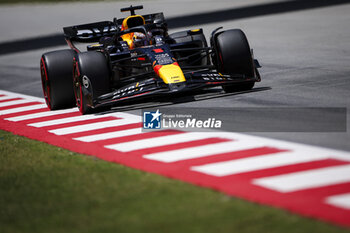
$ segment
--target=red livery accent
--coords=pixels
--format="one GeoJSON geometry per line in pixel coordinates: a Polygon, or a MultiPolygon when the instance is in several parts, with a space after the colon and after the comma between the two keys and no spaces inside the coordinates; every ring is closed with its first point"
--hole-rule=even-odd
{"type": "Polygon", "coordinates": [[[42,80],[42,83],[43,93],[47,95],[45,95],[45,100],[47,105],[50,110],[51,108],[51,101],[50,90],[50,86],[48,84],[48,78],[47,71],[44,59],[42,57],[41,60],[41,70],[44,71],[44,77],[42,77],[42,79],[45,78],[45,80],[42,80]]]}
{"type": "Polygon", "coordinates": [[[154,49],[152,50],[156,53],[162,53],[165,51],[163,49],[157,48],[158,49],[154,49]]]}
{"type": "Polygon", "coordinates": [[[164,66],[160,65],[157,65],[153,67],[154,70],[157,75],[159,75],[159,70],[164,66]]]}

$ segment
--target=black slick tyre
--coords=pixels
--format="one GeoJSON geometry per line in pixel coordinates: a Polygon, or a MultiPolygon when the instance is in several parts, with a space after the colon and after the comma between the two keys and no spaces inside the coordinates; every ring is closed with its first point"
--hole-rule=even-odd
{"type": "Polygon", "coordinates": [[[75,106],[75,101],[73,87],[72,83],[73,77],[73,59],[75,55],[75,51],[71,50],[60,50],[43,54],[40,61],[41,78],[43,90],[44,97],[47,105],[50,110],[53,110],[69,108],[75,106]]]}
{"type": "MultiPolygon", "coordinates": [[[[249,78],[255,78],[254,65],[253,60],[249,44],[245,35],[240,29],[233,29],[217,33],[214,38],[215,48],[216,53],[215,60],[218,72],[225,74],[230,74],[234,75],[236,74],[243,75],[249,78]]],[[[251,80],[245,82],[222,86],[225,92],[241,91],[248,90],[252,89],[255,83],[256,82],[251,80]]]]}
{"type": "Polygon", "coordinates": [[[92,51],[87,51],[89,52],[78,53],[75,59],[74,70],[74,91],[76,103],[79,109],[82,114],[86,114],[95,112],[94,104],[94,100],[99,96],[110,92],[110,73],[108,64],[106,59],[104,55],[100,52],[92,51]]]}

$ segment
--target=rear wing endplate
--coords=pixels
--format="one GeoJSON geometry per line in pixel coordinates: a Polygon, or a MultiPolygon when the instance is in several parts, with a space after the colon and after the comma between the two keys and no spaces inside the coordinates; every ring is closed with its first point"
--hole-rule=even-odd
{"type": "MultiPolygon", "coordinates": [[[[115,33],[120,31],[121,25],[124,19],[123,17],[119,19],[115,19],[114,22],[110,21],[103,21],[94,23],[78,25],[66,27],[63,28],[65,38],[69,41],[75,42],[92,43],[99,42],[100,38],[106,36],[113,36],[115,33]]],[[[165,21],[163,13],[153,13],[155,14],[142,15],[145,19],[146,24],[153,23],[164,23],[165,21]]]]}
{"type": "Polygon", "coordinates": [[[110,21],[101,21],[103,22],[99,22],[93,23],[80,25],[65,27],[63,29],[65,38],[68,40],[72,41],[90,43],[98,42],[102,36],[112,36],[119,30],[116,24],[110,21]]]}

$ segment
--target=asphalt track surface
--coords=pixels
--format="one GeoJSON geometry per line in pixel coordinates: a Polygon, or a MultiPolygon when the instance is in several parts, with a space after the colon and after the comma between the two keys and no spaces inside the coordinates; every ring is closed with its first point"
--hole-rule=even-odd
{"type": "MultiPolygon", "coordinates": [[[[257,107],[269,110],[275,107],[291,108],[312,107],[328,108],[336,107],[349,109],[350,105],[350,25],[350,1],[251,1],[247,3],[243,1],[176,1],[144,2],[144,13],[149,13],[163,11],[169,18],[169,24],[173,32],[191,28],[202,27],[208,39],[211,31],[220,26],[226,29],[241,28],[246,34],[256,57],[263,67],[261,70],[262,82],[257,84],[252,92],[224,95],[219,89],[193,96],[184,96],[168,102],[139,104],[126,108],[115,109],[138,114],[145,107],[190,108],[205,117],[221,118],[230,124],[236,123],[234,118],[219,109],[257,107]],[[215,111],[202,112],[202,108],[215,109],[215,111]]],[[[117,3],[103,2],[97,3],[52,4],[45,5],[5,6],[0,7],[0,75],[0,89],[41,97],[42,93],[39,72],[39,60],[42,53],[57,49],[65,48],[60,32],[63,26],[111,19],[115,16],[120,16],[118,8],[130,5],[130,1],[117,3]]],[[[349,118],[346,119],[347,127],[341,132],[331,132],[332,130],[321,132],[245,132],[254,135],[349,151],[350,147],[349,118]]],[[[271,119],[271,123],[284,125],[289,123],[281,116],[271,119]]],[[[329,122],[329,127],[336,126],[340,122],[329,122]]],[[[321,113],[315,119],[325,117],[321,113]]],[[[260,123],[266,124],[266,120],[260,123]]]]}

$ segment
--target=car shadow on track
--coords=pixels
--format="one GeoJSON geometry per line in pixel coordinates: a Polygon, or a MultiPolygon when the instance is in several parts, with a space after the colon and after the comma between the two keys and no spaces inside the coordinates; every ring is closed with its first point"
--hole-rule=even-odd
{"type": "Polygon", "coordinates": [[[220,98],[231,96],[241,95],[250,93],[271,90],[271,87],[258,87],[260,88],[255,88],[251,90],[246,91],[242,91],[230,93],[226,93],[220,88],[213,88],[205,90],[202,90],[190,93],[185,94],[183,93],[179,95],[164,97],[158,99],[153,97],[153,98],[139,100],[135,100],[112,107],[112,109],[108,111],[101,112],[98,114],[107,114],[113,112],[120,112],[153,108],[168,106],[198,101],[202,101],[211,99],[220,98]]]}

